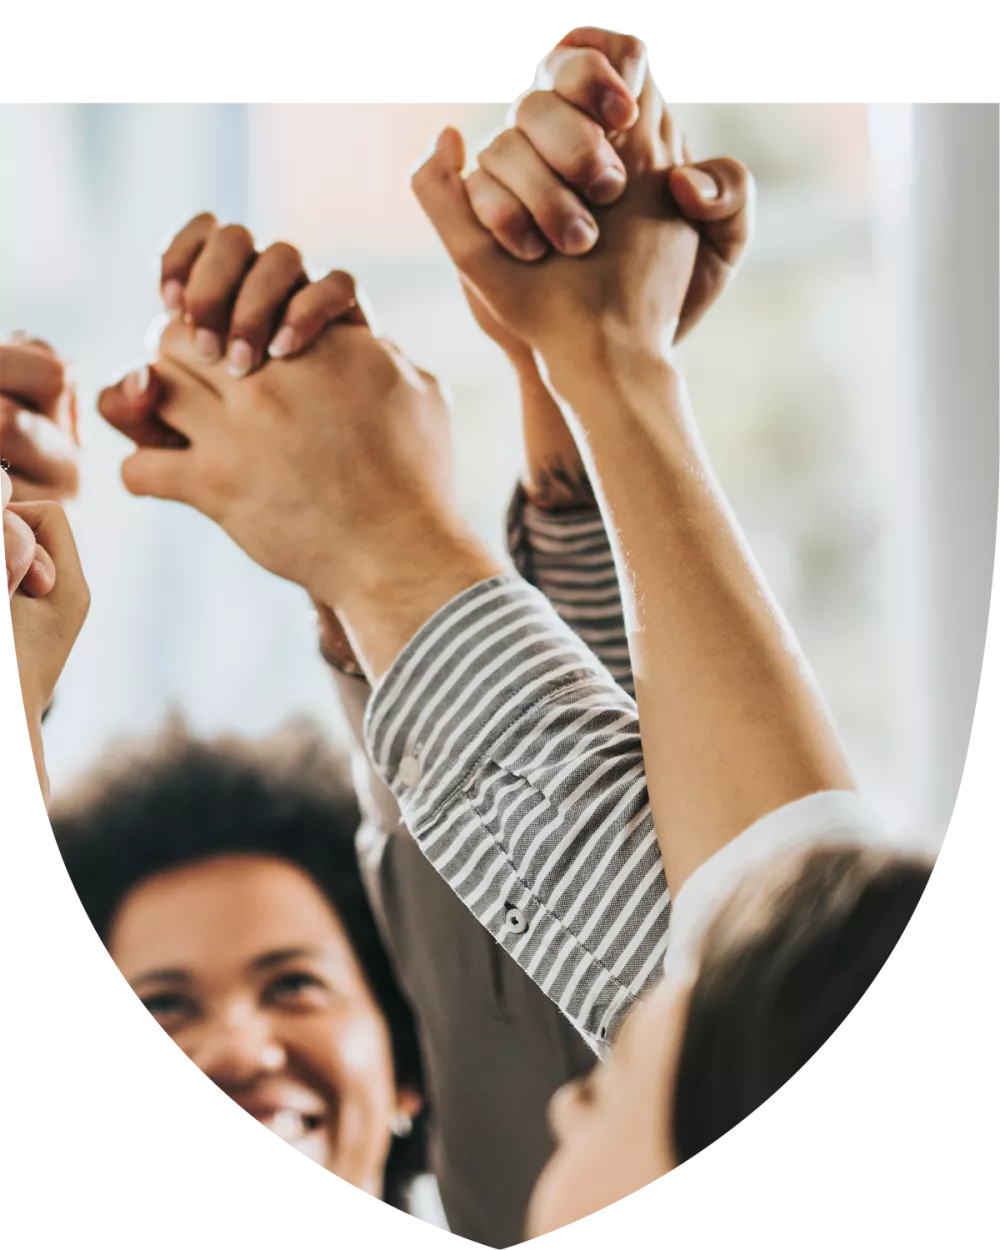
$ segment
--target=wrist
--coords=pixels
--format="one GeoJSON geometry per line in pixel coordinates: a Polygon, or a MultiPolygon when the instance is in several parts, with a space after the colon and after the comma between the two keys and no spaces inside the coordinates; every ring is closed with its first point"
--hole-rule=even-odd
{"type": "Polygon", "coordinates": [[[590,333],[559,341],[538,354],[540,369],[546,385],[560,400],[569,402],[585,412],[606,401],[609,395],[628,395],[638,390],[650,389],[671,390],[676,387],[680,374],[669,350],[657,342],[647,341],[628,334],[616,327],[598,326],[590,333]]]}
{"type": "Polygon", "coordinates": [[[386,539],[375,552],[356,560],[340,577],[336,592],[336,610],[355,655],[371,682],[380,679],[412,637],[442,607],[469,587],[503,572],[503,567],[481,544],[462,521],[451,518],[428,519],[405,535],[386,539]]]}
{"type": "Polygon", "coordinates": [[[548,383],[582,450],[591,446],[588,464],[592,456],[594,439],[606,436],[614,439],[616,431],[643,427],[658,440],[689,444],[694,434],[684,380],[674,362],[665,353],[643,346],[601,339],[580,351],[551,352],[545,362],[548,383]]]}

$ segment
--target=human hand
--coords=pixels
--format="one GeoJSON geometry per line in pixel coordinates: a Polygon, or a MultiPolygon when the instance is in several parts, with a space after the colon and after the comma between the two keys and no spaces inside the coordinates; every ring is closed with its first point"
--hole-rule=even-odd
{"type": "Polygon", "coordinates": [[[558,358],[589,364],[603,355],[610,343],[660,354],[674,337],[693,270],[699,239],[674,208],[666,186],[666,172],[683,159],[681,139],[648,74],[640,96],[638,121],[624,134],[617,151],[628,174],[628,185],[618,204],[605,212],[600,245],[586,260],[552,253],[537,265],[526,265],[501,251],[475,214],[462,174],[464,149],[460,134],[450,128],[443,132],[430,159],[414,174],[414,191],[461,273],[500,323],[539,352],[550,370],[558,358]]]}
{"type": "Polygon", "coordinates": [[[42,791],[47,796],[48,787],[41,742],[41,719],[51,700],[56,684],[88,612],[90,599],[72,534],[63,509],[53,502],[33,502],[10,505],[18,518],[30,528],[37,544],[36,560],[44,556],[51,570],[51,582],[48,592],[41,596],[28,595],[23,584],[10,603],[15,648],[25,713],[42,791]]]}
{"type": "Polygon", "coordinates": [[[266,358],[288,358],[305,350],[332,321],[342,320],[352,324],[367,324],[352,277],[336,270],[318,282],[310,282],[299,250],[281,241],[258,253],[252,234],[242,225],[219,225],[210,212],[194,216],[178,233],[161,257],[161,294],[168,312],[190,325],[198,354],[210,365],[225,355],[232,376],[241,377],[260,367],[266,358]]]}
{"type": "MultiPolygon", "coordinates": [[[[123,464],[123,480],[130,491],[189,503],[219,523],[249,555],[270,570],[300,584],[327,606],[337,607],[339,577],[347,565],[363,565],[377,547],[402,539],[407,527],[452,515],[451,450],[447,408],[435,381],[364,327],[338,324],[327,331],[311,350],[293,361],[277,360],[246,378],[234,379],[222,361],[206,364],[184,323],[167,326],[146,392],[156,397],[156,414],[161,424],[176,430],[185,441],[183,446],[141,445],[123,464]]],[[[132,433],[136,408],[124,383],[101,393],[99,410],[117,428],[132,433]]]]}
{"type": "Polygon", "coordinates": [[[64,500],[76,495],[79,483],[76,396],[74,388],[66,382],[65,365],[48,344],[19,333],[0,344],[0,459],[8,466],[15,500],[19,502],[35,500],[64,500]]]}
{"type": "MultiPolygon", "coordinates": [[[[472,211],[503,248],[519,260],[536,261],[552,248],[567,255],[582,255],[594,249],[603,215],[594,215],[588,206],[612,203],[623,193],[627,173],[618,153],[626,132],[638,119],[636,100],[647,80],[646,47],[635,38],[593,28],[573,30],[539,65],[533,87],[514,106],[511,125],[479,152],[478,166],[465,179],[472,211]]],[[[754,199],[753,179],[739,162],[723,158],[694,165],[681,138],[680,162],[666,172],[665,195],[701,235],[692,278],[681,307],[674,339],[678,342],[701,318],[734,276],[751,236],[754,199]]],[[[497,322],[466,283],[466,294],[481,326],[495,339],[497,322]]],[[[506,331],[508,342],[501,344],[510,356],[517,338],[506,331]]]]}
{"type": "Polygon", "coordinates": [[[49,555],[38,546],[34,533],[29,524],[13,509],[8,508],[13,494],[13,485],[6,471],[0,467],[0,497],[2,501],[3,541],[9,599],[20,587],[27,595],[40,596],[48,594],[55,582],[55,570],[49,555]]]}

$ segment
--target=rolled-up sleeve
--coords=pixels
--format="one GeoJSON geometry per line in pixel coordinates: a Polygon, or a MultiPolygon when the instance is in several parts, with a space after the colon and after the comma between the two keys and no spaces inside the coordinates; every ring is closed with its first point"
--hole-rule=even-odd
{"type": "Polygon", "coordinates": [[[398,801],[411,833],[432,865],[504,948],[597,1046],[611,1038],[637,996],[659,979],[666,946],[669,900],[649,805],[635,703],[539,592],[512,574],[480,583],[447,604],[418,632],[374,691],[366,716],[365,737],[374,765],[398,801]]]}
{"type": "Polygon", "coordinates": [[[507,544],[514,566],[524,579],[539,589],[547,598],[563,621],[586,643],[622,688],[634,695],[634,686],[619,582],[608,532],[596,502],[568,509],[545,509],[531,502],[521,484],[515,490],[507,515],[507,544]]]}

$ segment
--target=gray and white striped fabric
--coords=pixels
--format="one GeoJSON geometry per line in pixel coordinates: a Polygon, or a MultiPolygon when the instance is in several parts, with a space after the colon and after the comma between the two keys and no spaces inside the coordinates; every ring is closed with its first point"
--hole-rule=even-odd
{"type": "Polygon", "coordinates": [[[602,1053],[638,995],[661,979],[670,903],[649,807],[635,702],[540,592],[515,575],[502,575],[474,586],[441,609],[410,642],[371,696],[364,733],[373,763],[397,799],[409,829],[431,863],[490,932],[602,1053]]]}
{"type": "Polygon", "coordinates": [[[596,503],[567,510],[548,510],[531,503],[521,485],[515,492],[508,512],[507,545],[518,573],[543,593],[561,617],[595,653],[621,687],[634,696],[634,687],[619,583],[607,531],[596,503]]]}

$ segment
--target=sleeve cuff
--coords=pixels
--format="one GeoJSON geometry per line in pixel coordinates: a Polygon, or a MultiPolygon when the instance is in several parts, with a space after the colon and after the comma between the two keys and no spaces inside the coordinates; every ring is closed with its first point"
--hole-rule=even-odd
{"type": "Polygon", "coordinates": [[[515,488],[508,508],[507,521],[507,544],[512,561],[519,574],[532,584],[537,584],[535,553],[556,557],[571,565],[590,555],[602,556],[610,551],[605,525],[596,502],[586,503],[570,508],[546,509],[531,502],[523,485],[520,481],[515,488]]]}
{"type": "Polygon", "coordinates": [[[683,885],[673,900],[670,939],[664,963],[665,974],[673,979],[683,979],[692,973],[700,942],[720,907],[743,879],[779,853],[810,845],[857,844],[885,847],[891,843],[878,813],[870,801],[854,791],[823,791],[795,800],[761,818],[700,866],[683,885]]]}
{"type": "Polygon", "coordinates": [[[543,595],[514,574],[501,574],[468,588],[444,606],[416,633],[375,687],[366,712],[364,735],[374,766],[398,799],[407,798],[407,811],[416,814],[446,800],[478,768],[491,746],[511,738],[524,713],[578,682],[590,679],[598,665],[592,654],[558,616],[543,595]]]}

